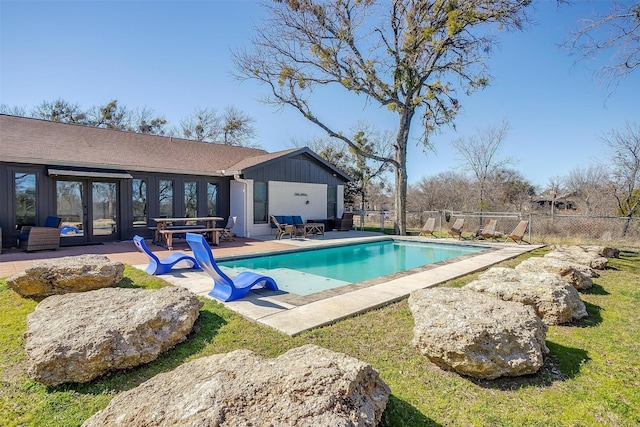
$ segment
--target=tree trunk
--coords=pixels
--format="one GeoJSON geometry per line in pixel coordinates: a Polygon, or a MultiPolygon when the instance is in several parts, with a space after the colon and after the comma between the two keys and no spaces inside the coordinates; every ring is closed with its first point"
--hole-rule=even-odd
{"type": "Polygon", "coordinates": [[[630,214],[628,217],[627,215],[623,228],[622,237],[625,238],[626,238],[631,224],[631,220],[632,218],[630,214]]]}
{"type": "Polygon", "coordinates": [[[395,195],[394,199],[395,213],[394,233],[400,235],[406,235],[406,208],[407,186],[407,145],[411,121],[415,110],[403,110],[400,114],[400,122],[396,142],[395,159],[396,163],[395,168],[395,195]]]}

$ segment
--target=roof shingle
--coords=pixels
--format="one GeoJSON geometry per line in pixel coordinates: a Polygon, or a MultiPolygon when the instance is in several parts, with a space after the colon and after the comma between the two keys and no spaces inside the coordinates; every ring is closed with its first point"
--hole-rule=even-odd
{"type": "Polygon", "coordinates": [[[26,163],[141,171],[147,171],[201,175],[220,175],[223,170],[239,170],[238,165],[254,165],[260,163],[259,157],[268,160],[284,154],[269,154],[265,150],[194,141],[171,137],[149,135],[70,124],[57,123],[43,120],[5,115],[0,115],[0,160],[7,162],[26,163]]]}

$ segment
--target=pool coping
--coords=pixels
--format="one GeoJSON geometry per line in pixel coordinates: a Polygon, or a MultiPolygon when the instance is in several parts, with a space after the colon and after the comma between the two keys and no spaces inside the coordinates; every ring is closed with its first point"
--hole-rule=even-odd
{"type": "MultiPolygon", "coordinates": [[[[415,268],[399,277],[393,276],[382,281],[362,287],[356,286],[356,289],[304,303],[288,301],[276,293],[266,290],[251,291],[245,298],[229,302],[218,302],[247,318],[291,336],[378,308],[403,299],[416,290],[435,286],[449,280],[469,274],[544,246],[545,245],[521,245],[500,243],[459,241],[457,242],[447,241],[448,244],[461,244],[485,247],[489,250],[474,254],[468,254],[449,261],[440,262],[426,267],[421,271],[414,272],[415,268]]],[[[177,286],[185,287],[197,295],[212,299],[208,294],[212,287],[212,280],[205,272],[179,269],[162,276],[165,280],[177,286]]],[[[445,243],[438,239],[430,239],[393,236],[394,239],[423,242],[445,243]]],[[[356,240],[361,242],[385,239],[380,237],[365,237],[357,239],[350,239],[350,243],[356,240]]]]}

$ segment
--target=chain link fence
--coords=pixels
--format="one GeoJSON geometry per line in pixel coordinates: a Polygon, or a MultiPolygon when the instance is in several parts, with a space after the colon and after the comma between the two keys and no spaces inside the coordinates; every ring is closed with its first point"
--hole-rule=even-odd
{"type": "MultiPolygon", "coordinates": [[[[467,212],[442,210],[433,211],[407,212],[407,230],[409,234],[418,234],[428,218],[436,218],[436,235],[446,237],[456,219],[464,218],[463,236],[467,237],[472,236],[490,220],[494,218],[497,222],[497,231],[505,235],[510,233],[522,219],[530,222],[526,237],[534,244],[592,244],[634,248],[640,248],[640,218],[631,218],[612,216],[555,215],[511,212],[467,212]]],[[[394,211],[354,211],[354,226],[358,229],[378,229],[394,232],[394,211]]]]}

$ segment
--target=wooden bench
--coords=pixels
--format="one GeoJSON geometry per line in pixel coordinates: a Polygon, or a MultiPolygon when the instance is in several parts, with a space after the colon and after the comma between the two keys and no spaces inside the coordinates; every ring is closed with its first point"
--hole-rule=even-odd
{"type": "Polygon", "coordinates": [[[220,228],[203,228],[197,227],[191,228],[180,227],[176,228],[169,228],[156,231],[162,236],[162,243],[170,250],[172,250],[173,235],[178,234],[195,233],[204,234],[208,236],[211,243],[215,245],[219,245],[219,234],[224,229],[220,228]]]}

